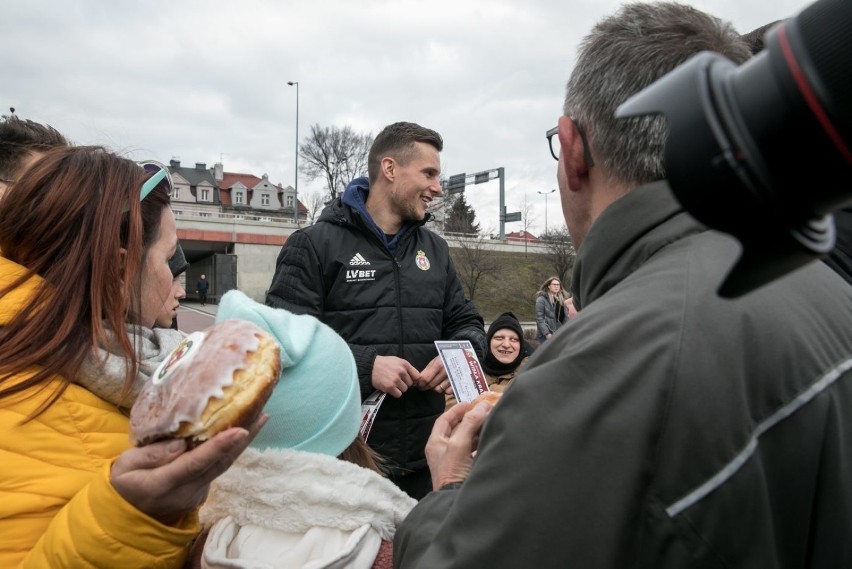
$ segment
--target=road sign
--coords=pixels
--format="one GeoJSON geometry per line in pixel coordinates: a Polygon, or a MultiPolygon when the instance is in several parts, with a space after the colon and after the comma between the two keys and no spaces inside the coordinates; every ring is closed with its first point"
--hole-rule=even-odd
{"type": "Polygon", "coordinates": [[[445,185],[444,191],[450,195],[458,193],[463,192],[465,187],[466,173],[462,173],[460,174],[450,176],[445,185]]]}
{"type": "Polygon", "coordinates": [[[521,212],[513,212],[511,213],[506,213],[504,216],[504,222],[511,222],[520,221],[522,220],[522,216],[521,212]]]}
{"type": "Polygon", "coordinates": [[[475,174],[474,184],[478,184],[487,182],[491,179],[490,175],[491,171],[486,171],[484,172],[480,172],[475,174]]]}

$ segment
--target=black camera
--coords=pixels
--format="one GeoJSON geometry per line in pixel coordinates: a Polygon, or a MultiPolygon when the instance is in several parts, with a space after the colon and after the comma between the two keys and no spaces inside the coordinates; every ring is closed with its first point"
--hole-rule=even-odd
{"type": "Polygon", "coordinates": [[[666,177],[674,194],[687,211],[705,225],[734,235],[743,245],[743,253],[719,289],[720,296],[733,297],[744,294],[829,252],[834,245],[835,231],[831,212],[852,204],[852,0],[819,0],[792,18],[783,21],[767,32],[764,50],[739,67],[715,52],[701,52],[620,106],[615,115],[620,118],[650,114],[665,114],[668,130],[665,154],[666,177]]]}

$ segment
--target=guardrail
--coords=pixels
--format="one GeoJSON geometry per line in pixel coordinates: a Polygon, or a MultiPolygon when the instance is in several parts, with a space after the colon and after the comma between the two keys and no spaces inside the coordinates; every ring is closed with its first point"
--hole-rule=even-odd
{"type": "MultiPolygon", "coordinates": [[[[173,211],[177,217],[204,219],[215,219],[235,221],[250,221],[266,223],[278,223],[283,224],[296,225],[291,218],[282,217],[257,215],[251,214],[239,214],[220,212],[209,212],[187,211],[178,209],[173,211]]],[[[303,222],[298,225],[304,225],[303,222]]]]}
{"type": "MultiPolygon", "coordinates": [[[[206,212],[175,209],[174,211],[176,218],[191,221],[202,221],[206,220],[231,223],[246,222],[269,224],[277,226],[302,227],[309,224],[305,221],[301,221],[297,224],[293,222],[292,217],[281,217],[252,214],[239,214],[227,212],[206,212]]],[[[500,239],[493,236],[481,236],[469,233],[443,232],[438,226],[430,226],[429,229],[446,239],[451,246],[455,246],[453,242],[458,240],[483,241],[488,248],[498,247],[504,250],[512,250],[529,249],[529,252],[538,253],[547,252],[547,241],[528,241],[512,239],[500,239]]]]}

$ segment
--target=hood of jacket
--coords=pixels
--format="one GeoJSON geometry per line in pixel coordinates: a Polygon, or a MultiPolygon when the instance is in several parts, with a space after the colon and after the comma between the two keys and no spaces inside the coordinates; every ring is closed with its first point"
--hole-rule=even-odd
{"type": "Polygon", "coordinates": [[[319,526],[344,530],[354,530],[366,524],[372,526],[384,540],[391,540],[397,526],[417,503],[390,481],[373,471],[330,456],[287,449],[268,448],[263,451],[249,447],[229,469],[212,484],[209,497],[200,513],[203,526],[208,527],[229,515],[240,525],[253,525],[286,532],[307,532],[310,528],[319,526]]]}
{"type": "Polygon", "coordinates": [[[423,225],[431,218],[431,214],[427,213],[423,220],[406,222],[398,233],[389,238],[376,224],[368,212],[366,204],[370,189],[368,177],[360,177],[352,180],[346,187],[342,195],[331,202],[321,213],[318,222],[329,222],[341,224],[356,223],[356,219],[360,219],[366,228],[377,237],[387,250],[393,253],[405,235],[414,229],[423,225]]]}

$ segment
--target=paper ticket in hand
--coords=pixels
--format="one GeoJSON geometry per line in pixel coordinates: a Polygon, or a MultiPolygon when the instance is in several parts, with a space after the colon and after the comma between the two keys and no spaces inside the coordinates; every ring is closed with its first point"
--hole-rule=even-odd
{"type": "Polygon", "coordinates": [[[489,390],[485,376],[471,343],[466,341],[438,341],[434,342],[445,367],[454,394],[458,402],[470,402],[481,393],[489,390]]]}

